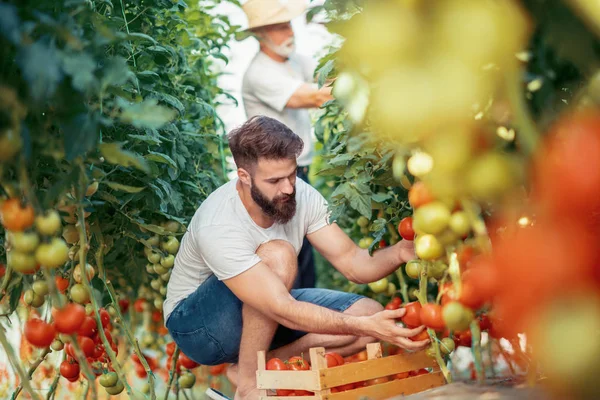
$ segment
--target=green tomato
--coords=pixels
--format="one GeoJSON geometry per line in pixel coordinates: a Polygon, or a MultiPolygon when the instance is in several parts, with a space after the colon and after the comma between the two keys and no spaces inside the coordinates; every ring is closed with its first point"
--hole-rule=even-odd
{"type": "Polygon", "coordinates": [[[440,261],[436,261],[432,263],[431,263],[428,269],[428,276],[437,280],[438,280],[442,279],[448,267],[444,262],[440,261]]]}
{"type": "Polygon", "coordinates": [[[54,210],[52,210],[43,215],[36,217],[35,222],[36,227],[38,232],[42,235],[48,236],[52,236],[58,233],[62,227],[62,224],[60,216],[58,212],[54,210]]]}
{"type": "Polygon", "coordinates": [[[357,220],[357,225],[362,228],[367,227],[370,221],[369,220],[369,219],[364,216],[360,216],[357,220]]]}
{"type": "Polygon", "coordinates": [[[10,235],[10,240],[15,250],[24,253],[31,253],[35,251],[39,244],[39,239],[38,235],[34,232],[27,232],[29,233],[21,232],[15,232],[10,235]]]}
{"type": "Polygon", "coordinates": [[[446,337],[441,340],[440,346],[440,350],[445,354],[449,354],[453,352],[455,348],[455,342],[451,339],[446,337]]]}
{"type": "Polygon", "coordinates": [[[161,248],[165,251],[171,254],[176,254],[179,248],[180,244],[177,238],[173,236],[169,236],[167,240],[168,241],[163,242],[161,248]]]}
{"type": "Polygon", "coordinates": [[[505,155],[494,152],[489,152],[476,159],[469,165],[465,179],[467,188],[470,194],[478,200],[487,201],[492,201],[497,199],[504,194],[515,184],[516,176],[511,160],[505,155]]]}
{"type": "Polygon", "coordinates": [[[435,236],[428,234],[419,236],[415,239],[415,249],[416,255],[420,258],[424,260],[434,260],[444,255],[444,249],[442,245],[435,236]]]}
{"type": "Polygon", "coordinates": [[[41,307],[44,303],[45,302],[45,298],[35,293],[33,290],[30,289],[25,291],[23,299],[24,303],[31,306],[35,308],[41,307]]]}
{"type": "Polygon", "coordinates": [[[389,283],[387,278],[382,278],[382,279],[372,282],[368,284],[369,288],[375,293],[382,293],[388,290],[388,283],[389,283]]]}
{"type": "Polygon", "coordinates": [[[181,225],[179,222],[175,221],[167,221],[167,222],[163,224],[164,229],[171,232],[176,233],[180,231],[181,225]]]}
{"type": "Polygon", "coordinates": [[[389,281],[387,289],[387,293],[386,294],[391,297],[396,293],[397,289],[395,284],[389,281]]]}
{"type": "Polygon", "coordinates": [[[452,230],[448,228],[441,233],[437,235],[436,236],[436,237],[442,246],[447,246],[456,243],[459,239],[458,235],[452,230]]]}
{"type": "Polygon", "coordinates": [[[89,302],[90,300],[90,294],[88,289],[83,285],[78,283],[78,284],[73,285],[70,290],[70,296],[73,301],[80,304],[85,304],[89,302]]]}
{"type": "Polygon", "coordinates": [[[151,252],[149,256],[147,257],[148,261],[152,264],[156,264],[159,263],[161,259],[161,255],[160,254],[155,252],[151,252]]]}
{"type": "Polygon", "coordinates": [[[439,201],[435,201],[426,204],[418,208],[415,212],[413,218],[413,225],[415,224],[424,232],[430,234],[437,234],[443,232],[448,226],[451,215],[447,206],[443,203],[439,201]]]}
{"type": "Polygon", "coordinates": [[[51,346],[52,350],[56,351],[60,351],[63,350],[64,346],[64,343],[61,341],[57,339],[56,339],[52,342],[51,346]]]}
{"type": "Polygon", "coordinates": [[[37,265],[36,260],[34,256],[29,254],[16,251],[13,250],[8,253],[7,258],[8,265],[14,270],[21,273],[27,273],[35,270],[37,265]]]}
{"type": "Polygon", "coordinates": [[[155,265],[150,265],[152,269],[150,270],[153,272],[159,275],[161,275],[167,272],[169,270],[160,264],[153,264],[155,265]]]}
{"type": "Polygon", "coordinates": [[[49,289],[48,284],[44,281],[35,281],[32,285],[32,289],[34,293],[40,296],[45,296],[49,293],[49,289]]]}
{"type": "Polygon", "coordinates": [[[115,386],[118,382],[118,375],[114,372],[109,372],[107,373],[102,375],[99,379],[99,383],[104,387],[111,387],[115,386]]]}
{"type": "Polygon", "coordinates": [[[118,381],[114,386],[110,387],[105,387],[105,391],[109,394],[112,395],[116,395],[121,393],[124,389],[124,384],[120,381],[118,381]]]}
{"type": "Polygon", "coordinates": [[[22,141],[20,135],[20,133],[17,129],[9,128],[0,132],[0,162],[6,162],[11,160],[20,150],[22,145],[22,141]]]}
{"type": "Polygon", "coordinates": [[[49,243],[40,244],[35,253],[35,259],[41,265],[51,269],[62,267],[66,263],[69,258],[69,249],[65,241],[59,238],[55,238],[49,243]]]}
{"type": "Polygon", "coordinates": [[[429,357],[432,358],[436,358],[436,354],[435,349],[432,345],[425,350],[425,354],[429,357]]]}
{"type": "Polygon", "coordinates": [[[174,265],[175,258],[173,254],[169,254],[168,256],[164,257],[161,258],[160,263],[164,268],[172,268],[174,265]]]}
{"type": "Polygon", "coordinates": [[[365,237],[361,239],[360,238],[358,246],[363,249],[368,249],[373,242],[375,240],[371,237],[365,237]]]}
{"type": "Polygon", "coordinates": [[[160,245],[160,237],[157,235],[155,235],[151,237],[146,241],[148,245],[152,246],[157,247],[160,245]]]}
{"type": "Polygon", "coordinates": [[[196,376],[191,373],[184,373],[179,377],[178,382],[180,387],[188,389],[193,387],[195,383],[196,378],[194,377],[196,376]]]}
{"type": "Polygon", "coordinates": [[[471,224],[467,213],[463,211],[455,211],[451,216],[449,224],[451,230],[461,237],[468,235],[471,229],[471,224]]]}
{"type": "Polygon", "coordinates": [[[442,316],[449,330],[458,331],[466,330],[469,326],[474,317],[473,311],[460,303],[456,301],[452,301],[444,306],[442,310],[442,316]]]}
{"type": "Polygon", "coordinates": [[[417,260],[412,260],[408,262],[407,261],[405,268],[406,275],[413,279],[419,279],[422,269],[422,264],[417,260]]]}

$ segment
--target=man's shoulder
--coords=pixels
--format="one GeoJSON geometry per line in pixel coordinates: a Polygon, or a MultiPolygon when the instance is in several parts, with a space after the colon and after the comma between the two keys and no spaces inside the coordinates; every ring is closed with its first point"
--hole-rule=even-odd
{"type": "Polygon", "coordinates": [[[222,185],[211,193],[202,203],[194,215],[193,220],[195,220],[197,226],[227,224],[227,217],[231,217],[233,213],[234,201],[234,194],[236,194],[235,186],[236,182],[233,180],[222,185]]]}

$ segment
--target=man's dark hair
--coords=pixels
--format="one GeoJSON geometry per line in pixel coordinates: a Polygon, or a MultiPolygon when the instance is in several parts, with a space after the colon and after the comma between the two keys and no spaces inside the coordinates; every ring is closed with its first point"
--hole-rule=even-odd
{"type": "Polygon", "coordinates": [[[238,128],[232,130],[228,135],[229,146],[236,164],[238,168],[243,168],[252,172],[259,158],[263,158],[271,160],[276,159],[288,159],[297,158],[302,151],[304,145],[302,139],[284,124],[275,119],[262,115],[258,115],[251,118],[238,128]]]}

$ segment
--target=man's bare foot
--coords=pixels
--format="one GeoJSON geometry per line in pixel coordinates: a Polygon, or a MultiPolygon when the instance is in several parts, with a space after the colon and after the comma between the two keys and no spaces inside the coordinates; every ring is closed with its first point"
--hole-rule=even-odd
{"type": "Polygon", "coordinates": [[[259,396],[259,390],[254,387],[249,389],[239,388],[237,389],[234,398],[234,400],[258,400],[259,396]]]}

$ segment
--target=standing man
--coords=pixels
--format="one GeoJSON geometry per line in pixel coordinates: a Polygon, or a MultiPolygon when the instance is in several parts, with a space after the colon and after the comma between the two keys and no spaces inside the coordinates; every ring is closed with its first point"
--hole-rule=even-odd
{"type": "MultiPolygon", "coordinates": [[[[260,50],[254,57],[243,78],[242,95],[247,118],[257,115],[265,115],[281,121],[300,137],[304,143],[304,148],[297,161],[298,165],[297,176],[308,183],[309,168],[313,158],[313,144],[311,132],[311,122],[308,109],[320,107],[323,103],[331,99],[331,88],[325,87],[319,89],[313,78],[315,63],[309,58],[295,53],[294,33],[290,21],[304,12],[306,8],[305,0],[289,0],[284,4],[279,0],[249,0],[242,6],[249,23],[248,30],[259,40],[260,50]]],[[[306,239],[298,256],[299,272],[294,288],[309,288],[315,286],[316,278],[312,246],[306,239]]]]}
{"type": "MultiPolygon", "coordinates": [[[[237,168],[237,177],[211,193],[195,213],[182,240],[168,284],[163,310],[167,327],[174,341],[187,356],[200,364],[213,365],[235,363],[228,371],[228,376],[237,387],[236,400],[255,400],[259,397],[256,386],[257,352],[269,350],[268,357],[288,358],[321,346],[345,356],[357,353],[374,340],[386,341],[406,349],[423,349],[430,341],[413,341],[409,338],[421,332],[425,327],[407,329],[397,325],[395,320],[405,315],[406,309],[386,310],[376,301],[356,294],[318,288],[292,289],[298,271],[297,256],[305,237],[345,278],[358,283],[369,283],[380,279],[394,272],[400,264],[414,258],[413,242],[404,241],[377,251],[371,257],[366,249],[361,249],[334,223],[330,223],[326,201],[318,191],[296,176],[297,160],[303,149],[302,140],[280,121],[264,116],[255,116],[229,134],[229,143],[237,168]]],[[[219,399],[218,393],[209,391],[210,397],[219,399]]]]}

